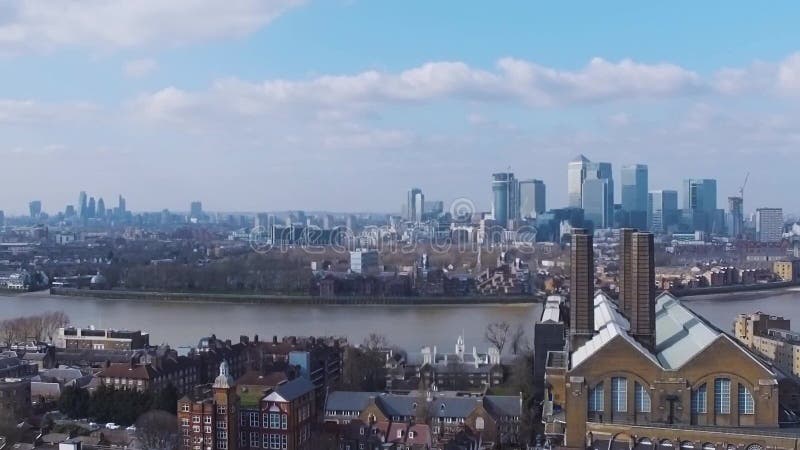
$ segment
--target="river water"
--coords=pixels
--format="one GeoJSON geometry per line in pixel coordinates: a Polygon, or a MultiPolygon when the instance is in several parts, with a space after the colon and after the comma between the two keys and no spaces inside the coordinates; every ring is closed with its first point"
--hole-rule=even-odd
{"type": "MultiPolygon", "coordinates": [[[[485,349],[484,331],[488,323],[506,321],[514,327],[521,323],[532,341],[533,325],[541,313],[541,305],[375,306],[308,306],[162,302],[50,296],[46,291],[12,296],[0,296],[0,319],[29,315],[45,311],[62,310],[67,313],[73,325],[120,329],[141,329],[151,334],[151,344],[169,343],[173,347],[195,345],[200,338],[212,334],[235,341],[243,334],[269,340],[274,335],[326,335],[347,336],[350,342],[359,343],[371,333],[384,334],[391,343],[413,352],[425,345],[436,345],[443,349],[451,348],[459,335],[464,335],[467,347],[477,346],[480,352],[485,349]]],[[[800,290],[795,288],[768,292],[692,297],[684,303],[725,332],[731,330],[733,320],[738,313],[760,311],[778,315],[800,322],[800,290]]]]}

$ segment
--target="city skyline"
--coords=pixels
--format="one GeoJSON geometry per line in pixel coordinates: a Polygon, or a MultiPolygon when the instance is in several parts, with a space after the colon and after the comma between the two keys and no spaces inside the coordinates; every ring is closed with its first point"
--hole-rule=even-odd
{"type": "Polygon", "coordinates": [[[107,200],[122,192],[138,210],[179,209],[192,199],[202,199],[209,210],[396,210],[397,194],[419,184],[432,199],[472,198],[482,210],[490,207],[491,195],[484,186],[488,175],[511,167],[516,174],[545,181],[551,206],[567,204],[562,166],[580,152],[619,168],[624,164],[649,164],[650,189],[679,189],[682,177],[718,179],[718,205],[735,194],[747,171],[752,174],[744,207],[773,206],[797,213],[790,191],[774,188],[794,180],[790,164],[779,164],[796,156],[798,122],[796,95],[800,90],[799,31],[789,19],[800,6],[785,1],[780,8],[724,8],[692,4],[690,18],[676,5],[643,6],[633,2],[583,6],[511,4],[506,6],[406,3],[401,7],[360,2],[240,1],[224,5],[179,5],[147,1],[116,15],[99,7],[91,12],[102,19],[84,22],[92,2],[52,7],[47,15],[31,4],[14,1],[0,13],[0,54],[5,82],[0,87],[0,154],[16,168],[4,176],[0,207],[13,214],[24,213],[30,200],[42,200],[44,210],[74,202],[74,192],[82,189],[99,193],[107,200]],[[178,8],[185,19],[177,27],[166,26],[178,8]],[[714,16],[718,32],[708,33],[708,16],[714,16]]]}

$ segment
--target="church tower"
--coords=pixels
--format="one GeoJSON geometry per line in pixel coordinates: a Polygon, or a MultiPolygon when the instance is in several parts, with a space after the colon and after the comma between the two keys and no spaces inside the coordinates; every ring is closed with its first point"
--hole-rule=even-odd
{"type": "Polygon", "coordinates": [[[230,373],[229,366],[225,360],[220,365],[219,374],[212,386],[213,396],[215,408],[215,430],[214,439],[217,449],[233,449],[237,448],[238,440],[237,413],[238,398],[235,388],[235,383],[230,373]]]}

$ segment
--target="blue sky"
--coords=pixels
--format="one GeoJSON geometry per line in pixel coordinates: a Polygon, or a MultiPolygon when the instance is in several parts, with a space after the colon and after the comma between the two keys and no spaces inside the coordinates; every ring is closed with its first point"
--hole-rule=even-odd
{"type": "Polygon", "coordinates": [[[186,209],[190,200],[203,200],[207,209],[252,211],[294,209],[396,211],[410,186],[421,186],[429,198],[469,197],[481,208],[489,208],[489,174],[510,167],[519,177],[545,179],[550,207],[562,206],[566,199],[566,164],[576,153],[615,164],[649,163],[652,189],[679,189],[682,177],[718,177],[720,207],[750,170],[745,209],[780,205],[790,212],[800,212],[788,185],[794,181],[790,163],[800,143],[800,57],[797,2],[772,2],[769,9],[742,2],[534,2],[378,1],[146,0],[134,2],[12,0],[0,6],[0,154],[16,168],[0,177],[0,209],[21,214],[30,199],[42,199],[45,211],[54,212],[75,201],[80,189],[110,199],[122,192],[133,210],[186,209]]]}

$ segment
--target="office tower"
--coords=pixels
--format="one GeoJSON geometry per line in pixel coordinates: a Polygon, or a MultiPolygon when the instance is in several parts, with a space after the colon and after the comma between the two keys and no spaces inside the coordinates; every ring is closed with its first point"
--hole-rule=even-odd
{"type": "Polygon", "coordinates": [[[203,215],[202,204],[200,201],[193,201],[190,205],[190,218],[200,219],[203,215]]]}
{"type": "Polygon", "coordinates": [[[585,219],[592,221],[595,229],[610,228],[612,224],[613,205],[609,205],[609,180],[604,178],[588,178],[583,182],[582,203],[582,207],[584,211],[585,219]]]}
{"type": "Polygon", "coordinates": [[[79,194],[78,207],[78,216],[81,218],[86,218],[87,210],[87,195],[85,191],[81,191],[79,194]]]}
{"type": "Polygon", "coordinates": [[[119,215],[124,216],[126,212],[126,200],[123,196],[119,195],[118,200],[118,205],[119,215]]]}
{"type": "Polygon", "coordinates": [[[360,249],[350,252],[350,268],[353,273],[366,274],[375,274],[380,272],[379,253],[375,250],[360,249]]]}
{"type": "Polygon", "coordinates": [[[743,207],[743,197],[733,196],[735,197],[728,197],[728,217],[729,221],[728,228],[729,236],[733,238],[740,239],[743,235],[744,222],[743,207]]]}
{"type": "Polygon", "coordinates": [[[406,209],[407,207],[406,218],[408,221],[417,222],[421,222],[424,211],[425,200],[424,202],[424,195],[421,189],[417,188],[413,188],[408,191],[406,209]]]}
{"type": "Polygon", "coordinates": [[[546,187],[542,180],[531,179],[529,180],[523,180],[519,182],[519,195],[520,201],[519,214],[521,218],[533,218],[546,211],[546,187]]]}
{"type": "Polygon", "coordinates": [[[678,193],[674,190],[658,190],[654,191],[650,191],[648,195],[647,224],[650,231],[656,233],[664,233],[668,231],[670,226],[676,225],[679,221],[678,198],[678,193]]]}
{"type": "Polygon", "coordinates": [[[583,208],[583,194],[585,181],[592,178],[608,180],[607,194],[609,198],[607,201],[609,211],[606,213],[609,217],[613,214],[614,194],[614,188],[612,171],[612,167],[610,163],[596,163],[589,160],[583,155],[579,155],[575,159],[568,164],[568,185],[569,207],[583,208]]]}
{"type": "Polygon", "coordinates": [[[444,205],[443,201],[424,201],[423,208],[424,213],[430,216],[435,217],[443,213],[444,211],[444,205]]]}
{"type": "Polygon", "coordinates": [[[323,229],[329,230],[334,228],[335,225],[334,218],[331,214],[325,214],[323,217],[323,229]]]}
{"type": "Polygon", "coordinates": [[[29,202],[29,213],[31,218],[33,219],[37,219],[40,217],[42,209],[41,201],[36,200],[29,202]]]}
{"type": "Polygon", "coordinates": [[[624,228],[620,230],[618,255],[619,257],[619,281],[618,286],[619,290],[618,303],[619,309],[627,317],[631,317],[631,307],[633,303],[633,299],[632,278],[630,274],[631,262],[631,254],[632,236],[638,230],[631,228],[624,228]]]}
{"type": "Polygon", "coordinates": [[[654,251],[654,239],[653,234],[645,232],[632,232],[630,239],[630,248],[629,265],[626,269],[627,275],[630,279],[629,287],[631,294],[625,303],[630,312],[629,318],[632,335],[644,346],[652,352],[655,348],[655,274],[654,251]]]}
{"type": "Polygon", "coordinates": [[[709,234],[714,227],[714,223],[717,215],[717,189],[716,180],[712,179],[685,179],[683,187],[683,203],[682,207],[683,211],[685,224],[693,231],[703,231],[709,234]]]}
{"type": "Polygon", "coordinates": [[[70,218],[68,217],[72,217],[76,215],[76,213],[75,209],[73,205],[67,205],[65,209],[65,217],[70,218]]]}
{"type": "Polygon", "coordinates": [[[583,183],[586,177],[586,165],[591,162],[582,154],[568,163],[568,203],[570,207],[581,208],[582,206],[582,195],[583,183]]]}
{"type": "Polygon", "coordinates": [[[99,198],[97,202],[96,209],[96,216],[99,218],[104,218],[106,214],[106,210],[105,205],[103,198],[99,198]]]}
{"type": "Polygon", "coordinates": [[[784,222],[781,208],[758,208],[756,211],[756,233],[757,237],[760,242],[778,242],[782,240],[784,222]]]}
{"type": "Polygon", "coordinates": [[[507,228],[509,220],[513,220],[518,218],[519,210],[519,185],[513,173],[496,173],[492,175],[493,179],[492,183],[493,199],[493,213],[495,222],[500,226],[507,228]]]}
{"type": "Polygon", "coordinates": [[[571,260],[570,271],[570,345],[573,350],[578,348],[591,339],[594,333],[594,299],[593,301],[595,275],[594,270],[593,237],[586,229],[576,228],[572,230],[570,253],[571,260]]]}
{"type": "Polygon", "coordinates": [[[2,227],[5,225],[5,221],[4,212],[3,210],[0,210],[0,227],[2,227]]]}
{"type": "Polygon", "coordinates": [[[86,211],[86,217],[89,218],[94,218],[96,215],[96,202],[94,197],[90,195],[86,211]]]}
{"type": "Polygon", "coordinates": [[[648,166],[640,164],[622,166],[621,171],[621,185],[622,183],[621,201],[622,209],[628,217],[630,225],[634,227],[641,228],[645,227],[647,219],[648,191],[648,166]]]}

